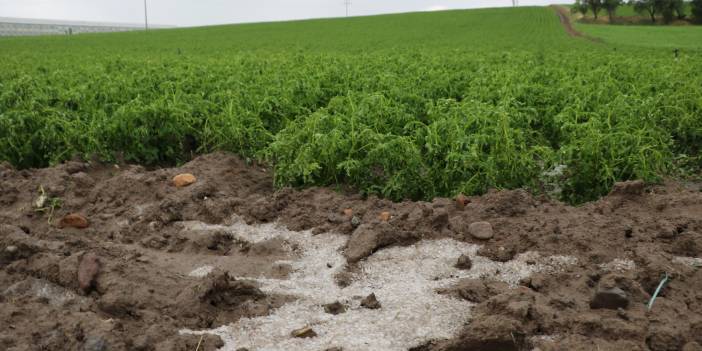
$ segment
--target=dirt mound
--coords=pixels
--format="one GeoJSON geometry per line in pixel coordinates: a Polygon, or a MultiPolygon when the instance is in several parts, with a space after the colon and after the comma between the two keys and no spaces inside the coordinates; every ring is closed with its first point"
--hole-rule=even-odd
{"type": "MultiPolygon", "coordinates": [[[[331,232],[346,235],[339,257],[349,264],[326,261],[306,273],[346,277],[346,288],[333,284],[328,289],[354,289],[354,277],[377,257],[391,248],[414,249],[425,242],[443,238],[478,246],[470,255],[472,267],[460,271],[470,275],[489,262],[490,274],[459,281],[436,292],[437,299],[451,298],[466,302],[471,316],[465,329],[451,337],[418,343],[414,350],[508,350],[513,349],[690,350],[702,343],[702,272],[702,194],[698,189],[672,183],[655,187],[635,182],[617,185],[609,196],[576,208],[519,190],[493,191],[481,197],[468,197],[459,205],[451,199],[398,203],[320,188],[275,190],[270,170],[221,152],[198,158],[178,168],[148,170],[139,166],[119,166],[73,161],[52,168],[18,171],[5,164],[0,166],[0,325],[0,348],[10,350],[108,350],[195,350],[212,350],[225,344],[219,337],[178,333],[183,328],[198,330],[220,327],[244,318],[264,317],[297,299],[283,293],[286,279],[300,270],[296,262],[307,259],[300,240],[313,240],[315,234],[331,232]],[[287,237],[264,236],[252,241],[241,221],[252,224],[277,222],[291,231],[287,237]],[[516,285],[496,282],[500,268],[519,260],[517,268],[542,273],[530,274],[516,285]],[[563,270],[543,270],[543,260],[553,255],[570,255],[575,261],[563,270]],[[70,213],[87,218],[88,228],[59,227],[60,220],[70,213]],[[176,188],[171,179],[181,173],[192,173],[198,181],[186,187],[176,188]],[[470,233],[471,223],[489,223],[492,232],[479,238],[470,233]],[[280,292],[265,290],[251,278],[261,278],[281,284],[280,292]],[[668,278],[650,310],[646,307],[666,274],[668,278]],[[310,238],[294,232],[310,230],[310,238]],[[540,259],[532,259],[528,252],[538,252],[540,259]]],[[[385,313],[395,302],[379,286],[381,309],[354,311],[356,302],[341,301],[350,311],[336,315],[323,312],[323,305],[339,300],[335,295],[317,307],[328,318],[352,318],[357,313],[385,313]]],[[[301,344],[325,337],[323,328],[315,328],[319,337],[295,340],[301,344]]],[[[457,256],[446,260],[447,271],[456,272],[457,256]]],[[[451,281],[451,277],[437,276],[438,281],[451,281]]]]}

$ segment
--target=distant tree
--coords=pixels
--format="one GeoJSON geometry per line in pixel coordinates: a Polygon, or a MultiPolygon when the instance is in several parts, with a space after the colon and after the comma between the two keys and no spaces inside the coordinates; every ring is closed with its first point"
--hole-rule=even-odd
{"type": "Polygon", "coordinates": [[[609,21],[612,22],[616,13],[617,8],[623,4],[623,0],[604,0],[603,2],[603,6],[607,12],[608,13],[609,21]]]}
{"type": "Polygon", "coordinates": [[[642,14],[647,13],[650,17],[651,21],[656,23],[655,16],[660,6],[660,0],[633,0],[629,3],[633,4],[634,9],[637,13],[642,14]]]}
{"type": "Polygon", "coordinates": [[[691,12],[693,16],[695,21],[698,23],[702,23],[702,0],[692,0],[691,3],[691,12]]]}
{"type": "Polygon", "coordinates": [[[571,12],[574,13],[579,13],[583,15],[584,16],[587,14],[588,10],[588,6],[586,2],[588,0],[576,0],[574,5],[571,8],[571,12]]]}
{"type": "Polygon", "coordinates": [[[658,9],[662,15],[663,16],[663,20],[665,24],[668,24],[672,22],[674,17],[674,12],[673,1],[671,0],[661,0],[657,2],[659,7],[658,9]]]}
{"type": "Polygon", "coordinates": [[[601,10],[603,7],[603,1],[606,1],[604,0],[583,0],[585,4],[589,7],[593,14],[595,19],[599,18],[598,17],[598,14],[601,10]]]}
{"type": "Polygon", "coordinates": [[[664,22],[667,24],[672,22],[675,18],[682,19],[685,17],[684,10],[685,5],[683,0],[656,0],[655,5],[658,11],[662,14],[664,22]]]}
{"type": "Polygon", "coordinates": [[[686,17],[685,10],[685,4],[684,0],[672,0],[672,2],[677,18],[681,20],[685,18],[686,17]]]}

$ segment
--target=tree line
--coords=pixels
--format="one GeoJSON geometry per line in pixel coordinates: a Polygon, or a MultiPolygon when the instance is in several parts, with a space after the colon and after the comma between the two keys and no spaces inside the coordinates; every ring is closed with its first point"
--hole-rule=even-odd
{"type": "MultiPolygon", "coordinates": [[[[670,23],[676,19],[682,20],[688,17],[684,0],[629,0],[628,4],[632,6],[636,12],[642,15],[648,15],[652,22],[656,24],[656,16],[662,16],[664,24],[670,23]]],[[[598,19],[599,13],[604,10],[607,14],[611,23],[616,15],[617,9],[625,4],[625,0],[576,0],[574,5],[571,11],[585,15],[589,12],[593,13],[594,18],[598,19]]],[[[702,0],[691,0],[690,5],[691,19],[698,23],[702,23],[702,0]]]]}

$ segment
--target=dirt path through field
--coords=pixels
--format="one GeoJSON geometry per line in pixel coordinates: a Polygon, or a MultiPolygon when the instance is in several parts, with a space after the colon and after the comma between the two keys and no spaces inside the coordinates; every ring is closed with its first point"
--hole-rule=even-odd
{"type": "Polygon", "coordinates": [[[572,25],[568,8],[561,5],[550,5],[556,12],[559,17],[561,23],[568,34],[573,37],[579,37],[584,38],[591,41],[600,43],[602,42],[600,39],[589,36],[583,33],[576,30],[572,25]]]}

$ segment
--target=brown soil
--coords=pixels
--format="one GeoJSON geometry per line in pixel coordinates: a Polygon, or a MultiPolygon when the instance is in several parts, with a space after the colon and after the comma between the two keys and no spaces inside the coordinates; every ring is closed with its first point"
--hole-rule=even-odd
{"type": "Polygon", "coordinates": [[[589,40],[595,42],[602,42],[599,38],[592,37],[585,34],[576,30],[572,25],[571,20],[569,9],[564,6],[556,5],[551,5],[556,12],[559,17],[560,21],[564,28],[567,33],[572,37],[581,37],[589,40]]]}
{"type": "Polygon", "coordinates": [[[482,197],[469,197],[459,205],[451,199],[438,198],[431,202],[393,202],[337,192],[327,188],[273,189],[271,171],[257,164],[247,164],[231,154],[216,153],[200,157],[178,168],[148,170],[139,166],[116,166],[74,161],[48,169],[16,170],[3,163],[0,169],[0,350],[196,350],[213,350],[223,344],[217,336],[178,335],[181,328],[201,329],[216,327],[244,317],[266,315],[292,297],[266,295],[251,281],[235,278],[245,276],[285,277],[290,269],[274,263],[290,255],[283,242],[274,240],[253,245],[235,240],[225,232],[202,235],[188,221],[228,225],[236,215],[250,223],[279,222],[291,230],[335,231],[351,236],[345,254],[349,262],[357,262],[386,246],[411,244],[424,239],[449,238],[484,245],[479,254],[502,262],[528,250],[547,255],[573,255],[579,263],[564,272],[533,275],[516,288],[490,281],[464,281],[441,293],[476,302],[471,320],[460,335],[451,340],[435,340],[414,350],[699,350],[702,338],[702,273],[698,267],[675,257],[702,257],[702,193],[699,186],[674,183],[646,186],[637,182],[618,184],[610,195],[598,201],[575,207],[522,191],[492,191],[482,197]],[[490,240],[475,239],[467,232],[471,222],[489,221],[495,233],[490,240]],[[68,213],[84,216],[90,225],[84,229],[57,226],[68,213]],[[196,183],[180,189],[172,185],[173,176],[189,172],[197,177],[196,183]],[[187,276],[202,261],[219,267],[205,278],[187,276]],[[650,311],[645,306],[665,273],[671,277],[650,311]],[[41,212],[34,207],[42,187],[48,197],[41,212]],[[52,198],[61,199],[61,206],[49,209],[52,198]],[[379,215],[390,212],[388,221],[379,215]]]}

